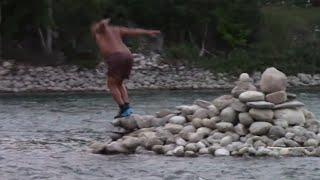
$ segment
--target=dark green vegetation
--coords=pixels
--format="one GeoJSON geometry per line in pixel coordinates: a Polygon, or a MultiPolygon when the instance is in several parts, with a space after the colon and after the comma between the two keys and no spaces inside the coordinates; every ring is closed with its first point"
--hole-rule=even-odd
{"type": "MultiPolygon", "coordinates": [[[[275,66],[289,73],[303,72],[314,73],[320,73],[320,15],[319,0],[313,0],[311,5],[307,0],[289,0],[285,1],[267,0],[161,0],[155,1],[145,0],[35,0],[31,2],[18,0],[1,0],[1,8],[2,56],[16,59],[20,61],[47,64],[75,63],[92,68],[98,60],[98,53],[90,34],[89,27],[91,23],[104,17],[112,17],[112,24],[134,27],[139,27],[162,30],[165,44],[162,53],[167,56],[166,61],[175,63],[179,62],[197,65],[216,71],[233,72],[261,70],[268,66],[275,66]]],[[[141,50],[141,41],[154,44],[155,39],[145,39],[137,41],[128,39],[128,44],[135,50],[141,50]]]]}

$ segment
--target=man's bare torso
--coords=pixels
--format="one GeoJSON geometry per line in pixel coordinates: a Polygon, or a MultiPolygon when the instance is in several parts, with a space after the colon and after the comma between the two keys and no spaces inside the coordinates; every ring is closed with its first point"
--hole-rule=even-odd
{"type": "Polygon", "coordinates": [[[119,27],[111,26],[107,25],[109,26],[105,26],[104,31],[105,32],[100,33],[96,33],[94,34],[96,42],[100,50],[100,51],[104,58],[106,58],[112,54],[119,52],[132,54],[128,48],[123,42],[121,32],[119,27]]]}
{"type": "Polygon", "coordinates": [[[159,30],[155,30],[133,29],[129,29],[131,28],[113,26],[109,25],[109,19],[107,19],[98,22],[91,26],[91,31],[94,38],[99,48],[102,55],[106,58],[112,54],[120,52],[122,53],[131,54],[130,50],[128,48],[123,42],[122,38],[125,36],[131,36],[148,35],[152,37],[156,37],[155,36],[160,34],[161,32],[159,30]]]}

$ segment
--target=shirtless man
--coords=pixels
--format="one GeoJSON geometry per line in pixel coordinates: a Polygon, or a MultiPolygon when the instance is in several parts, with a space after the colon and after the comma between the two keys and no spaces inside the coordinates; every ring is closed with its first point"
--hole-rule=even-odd
{"type": "Polygon", "coordinates": [[[131,53],[127,46],[124,43],[122,39],[123,37],[130,36],[134,37],[142,35],[148,35],[154,37],[160,34],[161,32],[157,30],[131,29],[130,28],[113,26],[109,24],[110,19],[105,19],[95,23],[91,27],[91,32],[99,48],[101,53],[105,60],[108,66],[107,77],[107,85],[111,92],[113,98],[120,107],[119,114],[115,116],[115,118],[126,117],[131,115],[133,111],[129,103],[129,99],[126,86],[122,83],[125,79],[129,79],[133,63],[133,58],[131,53]]]}

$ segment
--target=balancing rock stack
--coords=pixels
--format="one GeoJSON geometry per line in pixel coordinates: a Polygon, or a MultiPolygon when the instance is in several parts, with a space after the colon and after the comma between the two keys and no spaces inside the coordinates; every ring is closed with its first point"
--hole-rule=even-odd
{"type": "Polygon", "coordinates": [[[107,154],[122,153],[152,153],[163,154],[169,156],[179,156],[192,157],[200,155],[210,154],[216,156],[316,156],[320,157],[320,124],[313,113],[304,108],[304,104],[295,100],[295,95],[286,92],[287,80],[286,75],[274,68],[268,68],[262,75],[260,85],[261,92],[254,86],[248,74],[244,73],[240,77],[236,87],[232,91],[232,95],[224,95],[215,99],[211,102],[202,100],[196,100],[193,105],[182,105],[173,110],[165,109],[157,112],[155,116],[147,115],[133,115],[128,118],[122,118],[114,120],[114,125],[125,128],[128,132],[121,138],[106,144],[94,144],[93,147],[94,152],[107,154]]]}

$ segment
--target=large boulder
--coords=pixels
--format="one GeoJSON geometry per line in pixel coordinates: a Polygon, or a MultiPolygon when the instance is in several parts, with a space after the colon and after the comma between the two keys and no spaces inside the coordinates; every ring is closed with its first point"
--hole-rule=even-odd
{"type": "Polygon", "coordinates": [[[266,93],[273,93],[279,91],[285,91],[287,86],[287,77],[285,74],[273,67],[272,67],[265,70],[261,77],[260,86],[261,90],[266,93]]]}
{"type": "Polygon", "coordinates": [[[280,109],[275,111],[275,118],[278,119],[283,119],[287,121],[289,125],[304,125],[305,121],[306,123],[305,117],[302,111],[301,110],[291,109],[280,109]]]}
{"type": "Polygon", "coordinates": [[[239,99],[241,102],[245,102],[260,101],[264,101],[265,99],[265,95],[263,93],[256,91],[248,91],[241,93],[239,97],[239,99]]]}
{"type": "Polygon", "coordinates": [[[272,126],[272,124],[267,122],[256,122],[252,123],[249,129],[250,133],[256,135],[263,135],[267,134],[272,126]]]}

